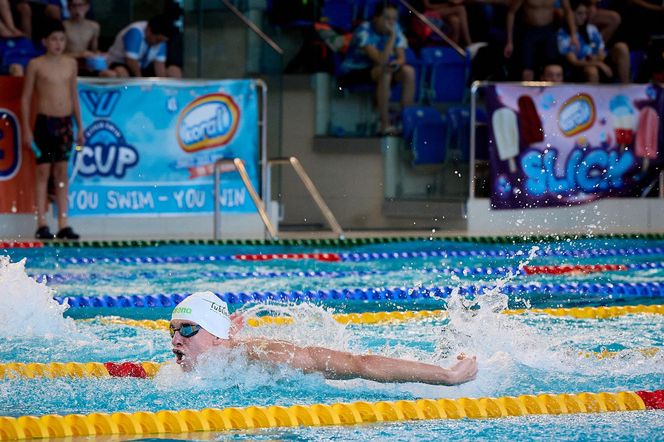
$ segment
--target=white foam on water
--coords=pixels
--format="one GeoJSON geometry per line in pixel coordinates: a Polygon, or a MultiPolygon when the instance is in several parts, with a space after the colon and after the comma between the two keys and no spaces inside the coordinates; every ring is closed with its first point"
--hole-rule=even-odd
{"type": "Polygon", "coordinates": [[[62,317],[68,306],[60,304],[53,299],[54,291],[43,283],[39,283],[29,277],[25,270],[25,259],[13,264],[7,256],[0,256],[0,322],[4,328],[4,333],[5,338],[20,337],[45,337],[49,338],[68,336],[79,333],[72,319],[62,317]]]}

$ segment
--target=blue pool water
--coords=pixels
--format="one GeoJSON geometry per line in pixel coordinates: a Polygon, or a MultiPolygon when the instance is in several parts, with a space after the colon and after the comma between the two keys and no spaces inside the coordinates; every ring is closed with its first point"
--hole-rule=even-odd
{"type": "MultiPolygon", "coordinates": [[[[214,354],[192,374],[183,374],[171,362],[153,379],[0,379],[0,414],[8,416],[129,411],[260,405],[280,405],[450,397],[494,397],[526,394],[645,390],[659,390],[664,386],[664,350],[648,357],[637,350],[664,347],[664,315],[631,315],[602,320],[534,315],[504,315],[497,312],[506,308],[664,303],[658,293],[619,294],[611,286],[664,283],[664,241],[602,239],[507,245],[427,241],[336,248],[281,246],[161,246],[137,248],[47,248],[35,250],[6,249],[0,262],[0,321],[7,331],[0,347],[1,362],[108,361],[171,361],[168,332],[105,322],[106,315],[146,319],[168,318],[169,308],[72,308],[67,311],[49,299],[59,297],[183,294],[205,289],[221,293],[258,293],[326,290],[443,287],[459,288],[472,284],[498,288],[476,296],[451,296],[409,300],[341,300],[326,302],[257,305],[233,304],[230,308],[252,313],[288,313],[297,319],[288,326],[245,327],[241,333],[290,340],[302,345],[317,345],[356,352],[370,352],[449,366],[460,351],[478,356],[480,371],[477,380],[457,387],[439,387],[416,384],[383,385],[367,381],[327,381],[316,375],[305,375],[286,368],[248,364],[240,355],[214,354]],[[333,321],[331,313],[446,308],[450,318],[377,325],[343,325],[333,321]],[[619,264],[631,267],[627,270],[567,275],[524,275],[523,265],[619,264]],[[234,255],[252,253],[307,253],[330,252],[343,254],[347,261],[281,260],[254,262],[225,259],[234,255]],[[595,292],[531,290],[511,293],[506,288],[532,284],[596,284],[595,292]],[[578,356],[581,351],[597,352],[602,350],[619,351],[619,358],[599,359],[578,356]],[[169,262],[121,262],[127,258],[171,258],[169,262]]],[[[614,439],[661,440],[664,433],[664,413],[655,411],[598,415],[550,416],[488,420],[413,422],[344,428],[269,430],[225,435],[233,439],[344,440],[461,438],[510,439],[517,437],[552,439],[614,439]]]]}

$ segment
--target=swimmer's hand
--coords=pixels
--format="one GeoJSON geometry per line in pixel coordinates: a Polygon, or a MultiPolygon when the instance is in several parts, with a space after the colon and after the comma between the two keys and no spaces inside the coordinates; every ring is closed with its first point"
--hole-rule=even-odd
{"type": "Polygon", "coordinates": [[[478,371],[476,356],[466,356],[463,352],[457,356],[458,362],[449,368],[450,372],[452,372],[452,385],[458,385],[475,379],[478,371]]]}
{"type": "Polygon", "coordinates": [[[236,312],[230,315],[231,327],[229,333],[230,338],[233,338],[244,326],[244,318],[240,313],[236,312]]]}

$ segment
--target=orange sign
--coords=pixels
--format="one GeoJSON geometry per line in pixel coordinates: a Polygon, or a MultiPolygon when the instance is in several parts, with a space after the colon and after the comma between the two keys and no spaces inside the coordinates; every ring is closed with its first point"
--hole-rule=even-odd
{"type": "Polygon", "coordinates": [[[33,152],[24,148],[21,141],[20,102],[23,83],[23,78],[0,76],[0,213],[31,213],[35,212],[34,201],[35,171],[35,164],[33,152]]]}

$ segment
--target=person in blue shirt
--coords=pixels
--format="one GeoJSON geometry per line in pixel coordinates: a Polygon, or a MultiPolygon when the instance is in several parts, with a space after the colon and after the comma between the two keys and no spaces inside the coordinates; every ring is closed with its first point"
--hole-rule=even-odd
{"type": "Polygon", "coordinates": [[[564,56],[567,63],[572,72],[572,80],[579,81],[586,81],[590,83],[599,83],[601,76],[610,79],[617,78],[622,83],[628,83],[630,68],[629,51],[627,45],[621,42],[616,43],[611,50],[609,60],[616,67],[616,72],[604,61],[607,57],[604,41],[600,32],[594,25],[588,23],[589,15],[589,9],[592,4],[591,0],[578,0],[572,2],[573,15],[577,30],[576,32],[579,45],[575,48],[571,42],[570,32],[562,27],[559,31],[557,36],[559,52],[564,56]]]}
{"type": "Polygon", "coordinates": [[[392,81],[400,82],[402,86],[401,106],[408,106],[414,103],[415,84],[415,69],[406,63],[405,52],[407,41],[398,23],[398,11],[395,5],[387,3],[381,3],[376,8],[373,19],[362,23],[354,33],[346,56],[340,68],[340,84],[345,85],[351,84],[376,83],[376,98],[380,121],[380,135],[396,135],[399,131],[390,124],[389,109],[389,100],[392,81]]]}
{"type": "Polygon", "coordinates": [[[132,23],[120,31],[108,52],[108,59],[109,69],[102,71],[99,76],[106,77],[140,77],[151,76],[164,77],[168,76],[166,68],[167,42],[176,31],[171,19],[164,15],[154,16],[150,21],[140,21],[132,23]]]}

